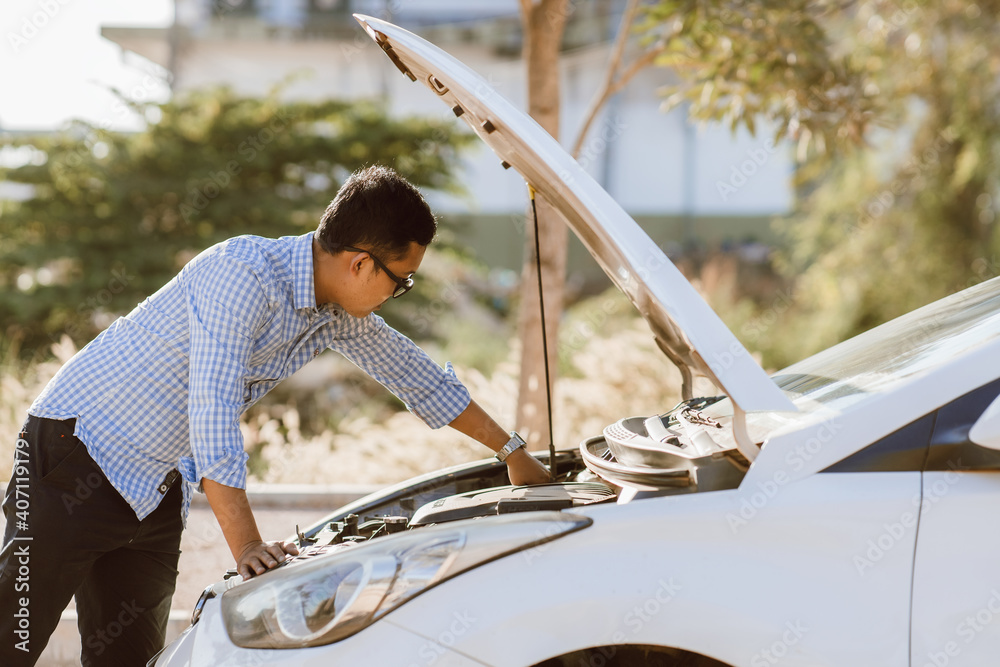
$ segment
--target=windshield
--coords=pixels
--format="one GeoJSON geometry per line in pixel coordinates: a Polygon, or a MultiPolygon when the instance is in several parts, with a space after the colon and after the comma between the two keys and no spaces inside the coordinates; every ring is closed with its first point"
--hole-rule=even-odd
{"type": "MultiPolygon", "coordinates": [[[[775,374],[772,379],[799,409],[800,413],[752,413],[748,415],[748,429],[755,442],[762,442],[778,429],[795,423],[844,412],[851,407],[877,394],[888,392],[933,370],[1000,336],[1000,278],[994,278],[907,314],[812,356],[775,374]]],[[[715,418],[732,416],[731,402],[726,399],[704,409],[702,413],[715,418]]],[[[712,434],[719,440],[732,440],[727,428],[725,434],[712,434]]]]}

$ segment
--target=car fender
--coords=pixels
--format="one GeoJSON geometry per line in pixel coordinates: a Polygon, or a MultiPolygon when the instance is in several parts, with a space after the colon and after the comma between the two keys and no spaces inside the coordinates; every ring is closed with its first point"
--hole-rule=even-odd
{"type": "Polygon", "coordinates": [[[865,646],[865,664],[905,667],[907,660],[909,600],[915,530],[899,521],[920,491],[919,473],[845,473],[816,475],[782,488],[747,518],[733,521],[751,499],[739,490],[641,500],[622,506],[597,506],[578,511],[594,518],[593,527],[478,567],[432,589],[387,615],[384,620],[490,665],[521,667],[586,647],[637,644],[667,646],[702,654],[734,666],[805,665],[858,664],[852,647],[865,646]]]}

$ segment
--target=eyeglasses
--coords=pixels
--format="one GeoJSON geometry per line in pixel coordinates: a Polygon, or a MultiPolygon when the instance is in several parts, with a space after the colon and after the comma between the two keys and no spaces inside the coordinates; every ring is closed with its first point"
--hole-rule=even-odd
{"type": "Polygon", "coordinates": [[[404,279],[398,277],[380,260],[368,250],[346,245],[338,245],[336,248],[354,252],[365,252],[387,275],[396,285],[396,288],[392,294],[392,298],[397,298],[408,292],[414,285],[413,277],[408,277],[404,279]]]}

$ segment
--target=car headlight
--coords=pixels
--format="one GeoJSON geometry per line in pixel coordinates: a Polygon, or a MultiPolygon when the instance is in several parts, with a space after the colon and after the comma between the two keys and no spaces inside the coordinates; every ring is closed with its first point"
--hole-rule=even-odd
{"type": "Polygon", "coordinates": [[[537,546],[592,524],[588,517],[557,512],[535,512],[461,521],[379,538],[339,552],[291,564],[241,584],[222,594],[222,614],[228,635],[236,645],[246,648],[296,648],[329,644],[351,636],[415,596],[460,573],[506,555],[537,546]]]}

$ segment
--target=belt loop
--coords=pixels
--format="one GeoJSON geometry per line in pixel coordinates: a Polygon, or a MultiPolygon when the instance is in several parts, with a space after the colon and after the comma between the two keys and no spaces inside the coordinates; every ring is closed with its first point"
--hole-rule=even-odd
{"type": "Polygon", "coordinates": [[[181,475],[177,469],[172,469],[167,474],[162,482],[157,488],[158,492],[162,494],[165,494],[181,475]]]}

